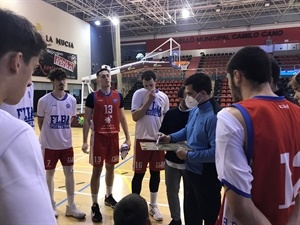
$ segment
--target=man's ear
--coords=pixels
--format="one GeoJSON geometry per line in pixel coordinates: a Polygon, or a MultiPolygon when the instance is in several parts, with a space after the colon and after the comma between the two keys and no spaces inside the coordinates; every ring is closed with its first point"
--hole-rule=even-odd
{"type": "Polygon", "coordinates": [[[11,55],[9,61],[10,59],[10,70],[15,73],[19,73],[19,72],[21,68],[21,66],[23,62],[23,54],[20,52],[16,52],[18,53],[15,53],[11,55]]]}
{"type": "Polygon", "coordinates": [[[233,81],[236,86],[239,86],[242,80],[242,76],[240,71],[236,70],[234,70],[233,73],[233,81]]]}

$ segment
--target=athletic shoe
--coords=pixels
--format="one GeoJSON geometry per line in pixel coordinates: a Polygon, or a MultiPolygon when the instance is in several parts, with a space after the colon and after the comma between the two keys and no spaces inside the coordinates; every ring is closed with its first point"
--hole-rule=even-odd
{"type": "Polygon", "coordinates": [[[86,215],[86,214],[82,212],[78,209],[77,208],[75,204],[76,203],[72,203],[69,207],[69,205],[66,206],[66,211],[65,215],[67,216],[71,216],[77,219],[84,219],[86,215]]]}
{"type": "Polygon", "coordinates": [[[58,214],[56,210],[56,202],[53,202],[52,204],[53,212],[56,219],[58,216],[58,214]]]}
{"type": "Polygon", "coordinates": [[[172,220],[169,224],[170,225],[182,225],[182,223],[181,219],[177,220],[177,221],[173,219],[172,220]]]}
{"type": "Polygon", "coordinates": [[[149,210],[149,214],[153,217],[154,220],[158,221],[162,221],[163,219],[163,217],[160,212],[157,206],[157,204],[149,204],[150,208],[149,210]]]}
{"type": "Polygon", "coordinates": [[[94,203],[91,208],[92,215],[91,215],[93,223],[94,222],[102,222],[102,215],[100,211],[100,209],[98,203],[94,203]]]}
{"type": "Polygon", "coordinates": [[[116,204],[117,204],[116,200],[113,198],[112,194],[107,197],[105,195],[105,201],[104,202],[106,206],[109,206],[114,209],[116,204]]]}

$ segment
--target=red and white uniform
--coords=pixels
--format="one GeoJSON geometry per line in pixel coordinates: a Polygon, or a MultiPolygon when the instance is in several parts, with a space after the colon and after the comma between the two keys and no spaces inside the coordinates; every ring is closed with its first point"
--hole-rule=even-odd
{"type": "MultiPolygon", "coordinates": [[[[244,149],[244,129],[237,119],[224,109],[218,114],[218,120],[216,134],[216,163],[218,174],[218,178],[228,187],[240,195],[252,199],[256,207],[265,215],[272,225],[279,225],[286,224],[295,204],[295,198],[300,191],[300,108],[282,97],[258,96],[251,99],[239,102],[233,106],[239,109],[243,116],[246,123],[247,135],[247,145],[244,149]]],[[[233,216],[227,204],[226,194],[225,197],[219,219],[216,224],[228,225],[239,224],[233,216]]]]}

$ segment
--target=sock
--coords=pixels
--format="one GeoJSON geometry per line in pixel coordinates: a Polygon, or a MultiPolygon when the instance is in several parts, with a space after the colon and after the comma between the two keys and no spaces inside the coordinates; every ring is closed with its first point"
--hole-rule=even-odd
{"type": "Polygon", "coordinates": [[[112,193],[112,186],[106,186],[106,197],[110,196],[112,193]]]}
{"type": "Polygon", "coordinates": [[[157,199],[157,192],[150,192],[150,204],[152,205],[156,205],[157,199]]]}
{"type": "Polygon", "coordinates": [[[98,203],[98,194],[92,194],[91,197],[92,195],[92,200],[93,204],[96,203],[98,203]]]}
{"type": "Polygon", "coordinates": [[[71,196],[67,196],[68,204],[68,206],[72,206],[70,205],[74,204],[74,195],[69,195],[71,196]]]}

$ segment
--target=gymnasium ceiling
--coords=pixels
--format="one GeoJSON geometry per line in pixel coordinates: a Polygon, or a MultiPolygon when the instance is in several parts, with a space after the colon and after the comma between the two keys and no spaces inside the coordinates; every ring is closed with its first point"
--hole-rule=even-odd
{"type": "Polygon", "coordinates": [[[111,26],[110,18],[116,16],[120,19],[120,28],[121,38],[127,38],[137,36],[165,34],[169,33],[215,30],[227,28],[256,26],[268,24],[278,24],[296,22],[300,23],[300,0],[202,0],[42,0],[83,20],[92,24],[97,20],[102,21],[100,26],[111,31],[111,26]],[[182,8],[186,8],[190,13],[190,18],[184,19],[181,14],[182,8]]]}

